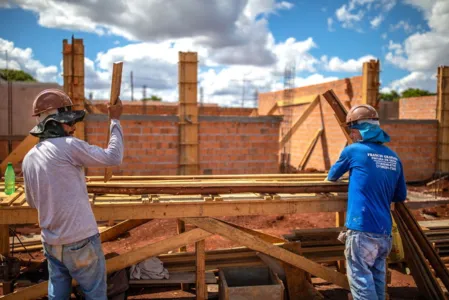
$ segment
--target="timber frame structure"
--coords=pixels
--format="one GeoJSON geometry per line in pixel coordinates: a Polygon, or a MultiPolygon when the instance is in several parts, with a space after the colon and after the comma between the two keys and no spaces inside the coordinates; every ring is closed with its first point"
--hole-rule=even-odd
{"type": "MultiPolygon", "coordinates": [[[[164,254],[171,250],[186,251],[185,245],[195,244],[194,263],[197,299],[207,299],[206,271],[217,267],[217,263],[207,264],[214,251],[205,251],[205,239],[216,234],[238,243],[245,247],[266,255],[284,266],[290,299],[311,299],[313,292],[309,275],[317,276],[344,289],[349,289],[341,254],[331,255],[326,250],[315,256],[301,247],[301,243],[294,242],[219,220],[223,216],[278,215],[302,213],[332,212],[337,213],[336,227],[342,226],[347,203],[348,180],[336,183],[325,181],[326,174],[199,175],[198,139],[197,74],[197,53],[180,53],[180,75],[179,83],[180,93],[179,119],[180,139],[179,176],[113,176],[106,184],[101,177],[90,177],[87,184],[91,205],[97,221],[126,220],[101,233],[102,242],[112,239],[119,234],[152,219],[178,219],[178,235],[154,243],[107,260],[106,265],[108,274],[155,256],[164,254]],[[320,263],[340,261],[336,271],[320,263]],[[196,226],[193,230],[185,231],[185,223],[196,226]]],[[[38,222],[38,215],[35,209],[28,206],[20,179],[16,193],[0,199],[0,254],[9,255],[9,226],[15,224],[34,224],[38,222]]],[[[82,40],[72,39],[72,45],[63,42],[64,64],[64,89],[84,107],[84,68],[79,65],[84,51],[82,40]]],[[[307,108],[292,125],[280,142],[280,149],[286,144],[323,97],[328,101],[335,111],[347,112],[332,92],[323,93],[275,103],[268,114],[272,114],[280,107],[308,104],[307,108]]],[[[372,61],[363,66],[367,77],[363,82],[367,87],[363,98],[365,103],[376,105],[377,98],[379,62],[372,61]]],[[[1,297],[0,299],[34,299],[46,295],[48,283],[43,282],[1,297]]],[[[27,137],[1,166],[7,161],[19,162],[37,141],[34,137],[27,137]]],[[[305,165],[317,141],[325,129],[321,129],[316,132],[301,162],[302,169],[305,165]]],[[[434,203],[408,202],[410,208],[436,205],[434,203]]],[[[185,257],[188,253],[177,253],[169,258],[185,257]]],[[[336,115],[337,119],[341,120],[341,115],[336,115]]]]}

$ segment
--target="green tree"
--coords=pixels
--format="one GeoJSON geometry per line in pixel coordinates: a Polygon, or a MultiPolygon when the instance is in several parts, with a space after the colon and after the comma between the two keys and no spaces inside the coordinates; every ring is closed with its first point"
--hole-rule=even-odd
{"type": "Polygon", "coordinates": [[[162,101],[162,98],[155,95],[151,95],[151,97],[149,98],[145,98],[141,100],[143,101],[162,101]]]}
{"type": "Polygon", "coordinates": [[[417,89],[411,88],[405,90],[401,93],[401,97],[404,98],[415,97],[426,96],[435,95],[435,93],[432,93],[426,90],[417,89]]]}
{"type": "Polygon", "coordinates": [[[396,91],[392,90],[391,92],[387,93],[380,93],[380,100],[387,101],[398,101],[400,97],[400,96],[396,91]]]}
{"type": "Polygon", "coordinates": [[[29,74],[21,70],[1,69],[0,70],[0,78],[4,80],[15,81],[17,81],[36,82],[36,80],[29,74]]]}

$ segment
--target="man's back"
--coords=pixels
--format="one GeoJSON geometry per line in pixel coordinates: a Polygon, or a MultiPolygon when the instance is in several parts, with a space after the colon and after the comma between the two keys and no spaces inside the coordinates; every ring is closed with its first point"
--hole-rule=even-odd
{"type": "Polygon", "coordinates": [[[39,219],[43,240],[47,243],[53,245],[61,245],[78,241],[98,233],[96,221],[89,202],[84,173],[82,167],[77,160],[77,155],[73,153],[79,147],[73,146],[81,141],[71,137],[60,137],[46,140],[37,144],[25,157],[22,165],[26,187],[27,200],[30,205],[36,207],[39,213],[39,219]]]}
{"type": "Polygon", "coordinates": [[[350,170],[348,207],[347,214],[346,225],[349,229],[380,234],[391,234],[391,223],[390,206],[391,202],[402,201],[405,199],[406,191],[402,165],[396,154],[386,146],[376,143],[366,142],[368,143],[355,143],[345,148],[338,162],[333,166],[329,172],[329,179],[338,178],[346,171],[350,170]]]}

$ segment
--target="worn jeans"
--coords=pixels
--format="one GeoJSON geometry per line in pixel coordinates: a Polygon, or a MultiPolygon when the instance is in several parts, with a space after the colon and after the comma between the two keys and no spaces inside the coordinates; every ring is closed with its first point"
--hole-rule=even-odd
{"type": "Polygon", "coordinates": [[[372,300],[376,299],[385,300],[386,270],[386,260],[391,250],[392,244],[392,239],[390,235],[386,235],[348,230],[346,240],[345,254],[347,267],[347,273],[353,300],[372,300]]]}
{"type": "Polygon", "coordinates": [[[107,291],[106,276],[105,259],[101,244],[100,236],[97,234],[86,239],[73,243],[60,246],[49,245],[44,242],[44,253],[48,261],[49,278],[48,295],[48,299],[69,299],[72,291],[72,278],[76,280],[80,286],[86,299],[98,300],[96,299],[107,300],[107,291]]]}

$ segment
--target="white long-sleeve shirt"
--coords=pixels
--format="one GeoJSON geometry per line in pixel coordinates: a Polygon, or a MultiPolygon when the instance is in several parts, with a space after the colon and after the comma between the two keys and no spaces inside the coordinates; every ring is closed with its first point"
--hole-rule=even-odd
{"type": "Polygon", "coordinates": [[[22,167],[25,185],[26,200],[30,206],[37,209],[42,240],[51,245],[63,245],[79,241],[98,233],[98,227],[89,202],[83,167],[102,167],[120,165],[123,159],[124,146],[122,129],[118,120],[112,120],[110,127],[111,134],[107,149],[103,149],[76,138],[72,137],[51,138],[39,143],[28,152],[23,161],[22,167]]]}

